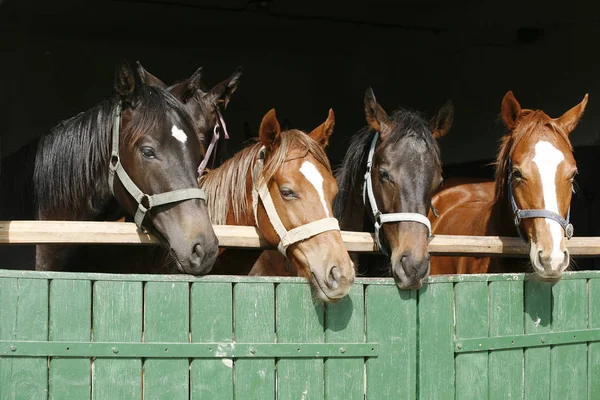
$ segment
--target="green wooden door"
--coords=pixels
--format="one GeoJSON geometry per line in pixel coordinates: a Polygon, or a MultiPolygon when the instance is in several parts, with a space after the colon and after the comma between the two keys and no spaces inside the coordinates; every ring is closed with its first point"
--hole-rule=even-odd
{"type": "Polygon", "coordinates": [[[398,291],[392,279],[358,279],[346,299],[326,306],[314,302],[308,283],[298,278],[210,277],[49,273],[0,270],[0,399],[334,399],[600,399],[600,272],[569,273],[555,286],[527,280],[524,275],[486,275],[434,277],[419,291],[398,291]]]}

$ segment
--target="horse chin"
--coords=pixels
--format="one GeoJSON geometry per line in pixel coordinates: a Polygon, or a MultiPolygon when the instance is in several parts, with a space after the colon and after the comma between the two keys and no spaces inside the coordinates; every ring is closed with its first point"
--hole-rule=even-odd
{"type": "Polygon", "coordinates": [[[328,294],[328,291],[324,287],[325,284],[320,282],[320,281],[314,273],[311,273],[311,280],[313,291],[313,295],[316,299],[326,303],[334,303],[339,301],[346,296],[347,292],[340,293],[336,293],[331,296],[332,292],[328,294]]]}
{"type": "Polygon", "coordinates": [[[564,257],[564,258],[557,267],[553,267],[552,263],[544,266],[540,258],[542,252],[537,245],[538,244],[532,242],[530,248],[530,261],[533,268],[534,276],[535,279],[541,282],[556,283],[562,278],[563,271],[568,267],[569,259],[568,251],[564,257]]]}
{"type": "Polygon", "coordinates": [[[429,266],[429,262],[424,274],[419,273],[417,276],[408,276],[400,263],[398,263],[392,267],[392,275],[396,283],[396,285],[399,289],[404,290],[420,289],[422,287],[425,280],[429,274],[430,267],[429,266]]]}

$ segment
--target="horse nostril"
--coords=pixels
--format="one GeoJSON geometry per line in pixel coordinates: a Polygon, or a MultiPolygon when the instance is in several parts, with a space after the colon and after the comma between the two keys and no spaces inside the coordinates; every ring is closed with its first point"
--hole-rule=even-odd
{"type": "Polygon", "coordinates": [[[330,270],[328,274],[327,285],[332,289],[337,289],[339,286],[339,282],[341,279],[342,275],[340,270],[337,266],[333,266],[330,270]]]}
{"type": "Polygon", "coordinates": [[[539,251],[538,252],[538,260],[541,266],[544,266],[545,262],[544,263],[544,258],[541,250],[539,251]]]}
{"type": "Polygon", "coordinates": [[[404,267],[406,267],[407,257],[406,255],[402,255],[400,259],[400,264],[404,267]]]}

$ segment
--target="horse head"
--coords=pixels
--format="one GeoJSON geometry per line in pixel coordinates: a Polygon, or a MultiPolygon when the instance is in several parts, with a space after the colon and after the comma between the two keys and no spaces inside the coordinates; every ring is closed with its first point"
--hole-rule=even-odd
{"type": "Polygon", "coordinates": [[[308,134],[295,129],[282,131],[273,108],[264,117],[259,128],[259,140],[264,150],[264,168],[255,179],[266,182],[265,192],[261,194],[259,185],[255,217],[261,233],[270,244],[278,247],[297,269],[299,275],[309,278],[314,288],[315,296],[324,301],[337,301],[348,293],[355,277],[354,266],[345,248],[337,221],[333,216],[332,204],[338,190],[337,184],[324,151],[334,127],[334,115],[331,109],[326,121],[308,134]],[[283,226],[278,227],[277,217],[283,226]],[[267,189],[269,196],[265,196],[267,189]]]}
{"type": "Polygon", "coordinates": [[[218,242],[213,230],[205,201],[198,196],[197,169],[203,157],[202,147],[196,134],[193,120],[182,104],[162,86],[144,83],[145,76],[133,71],[127,63],[123,63],[117,72],[114,86],[121,103],[120,124],[116,124],[118,147],[118,158],[113,150],[112,166],[117,158],[121,160],[116,165],[122,165],[122,173],[117,170],[110,182],[115,196],[120,205],[132,215],[136,214],[136,221],[152,230],[170,250],[176,265],[181,272],[193,274],[206,274],[215,262],[218,249],[218,242]]]}
{"type": "Polygon", "coordinates": [[[576,127],[585,109],[588,99],[587,93],[581,102],[558,118],[551,118],[541,110],[522,109],[510,90],[504,97],[501,108],[501,116],[509,132],[503,137],[496,170],[496,198],[507,197],[513,210],[516,228],[522,238],[530,244],[530,261],[537,276],[543,280],[558,280],[571,261],[566,247],[565,236],[570,237],[574,230],[569,222],[569,212],[574,180],[577,170],[569,135],[576,127]]]}
{"type": "Polygon", "coordinates": [[[442,170],[439,149],[436,139],[443,137],[450,129],[453,119],[453,104],[449,101],[441,108],[436,116],[428,122],[420,114],[405,110],[398,110],[390,116],[378,103],[371,88],[366,91],[364,100],[366,119],[374,133],[367,173],[365,177],[365,207],[371,208],[381,251],[391,258],[391,270],[398,287],[402,289],[418,288],[429,274],[430,266],[427,247],[431,229],[427,217],[433,195],[442,182],[442,170]]]}

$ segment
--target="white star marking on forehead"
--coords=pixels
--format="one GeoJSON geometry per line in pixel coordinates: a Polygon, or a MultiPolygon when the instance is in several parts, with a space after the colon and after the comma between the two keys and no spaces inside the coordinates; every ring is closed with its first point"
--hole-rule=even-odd
{"type": "Polygon", "coordinates": [[[187,140],[187,136],[184,131],[177,127],[178,126],[173,125],[171,132],[173,137],[182,143],[185,143],[187,140]]]}

